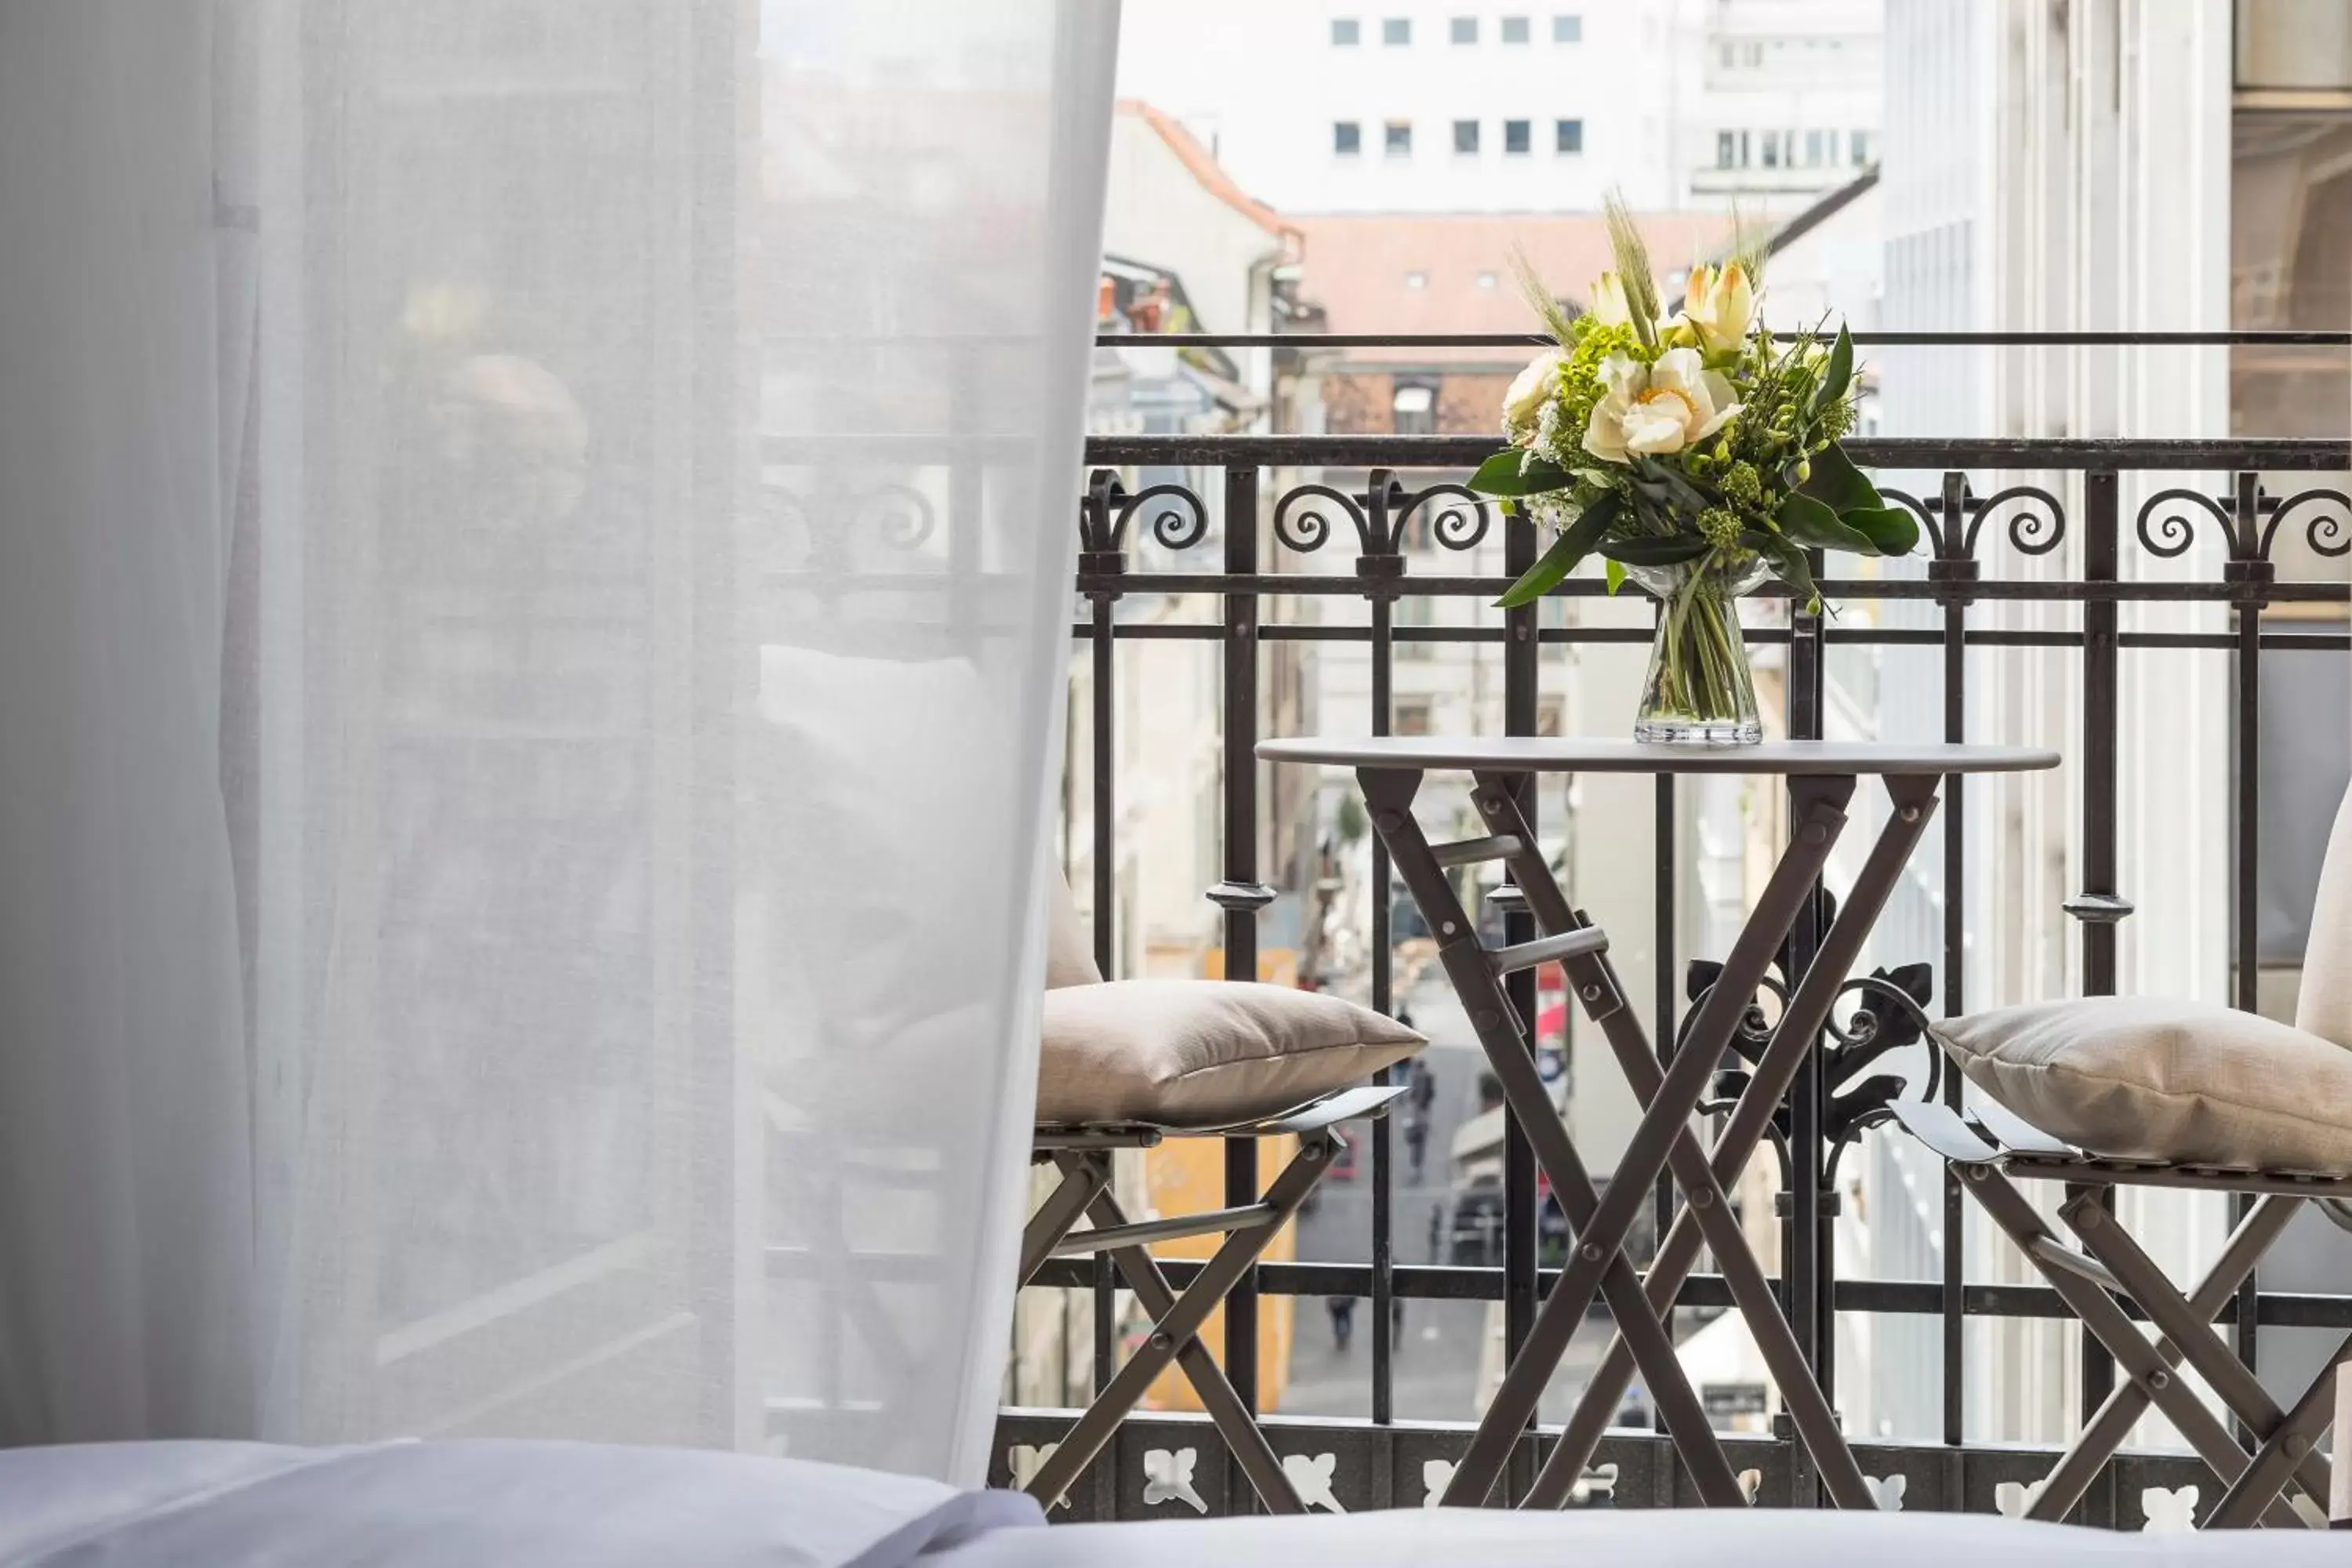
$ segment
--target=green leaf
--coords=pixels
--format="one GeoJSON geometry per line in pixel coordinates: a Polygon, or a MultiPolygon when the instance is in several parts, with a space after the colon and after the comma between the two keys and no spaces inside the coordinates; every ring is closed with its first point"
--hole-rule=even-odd
{"type": "Polygon", "coordinates": [[[1646,457],[1638,457],[1633,459],[1638,483],[1646,496],[1664,504],[1673,512],[1694,521],[1699,513],[1716,502],[1716,498],[1696,488],[1675,467],[1646,457]]]}
{"type": "Polygon", "coordinates": [[[1876,507],[1861,507],[1843,511],[1840,521],[1846,526],[1868,536],[1875,548],[1874,552],[1885,556],[1907,556],[1918,546],[1919,528],[1917,518],[1906,508],[1883,505],[1876,507]]]}
{"type": "Polygon", "coordinates": [[[1486,459],[1470,478],[1466,487],[1480,494],[1511,497],[1545,493],[1566,489],[1573,483],[1574,476],[1567,469],[1538,457],[1530,457],[1517,448],[1508,448],[1486,459]]]}
{"type": "Polygon", "coordinates": [[[1636,565],[1667,565],[1696,559],[1713,547],[1703,536],[1679,534],[1661,537],[1637,537],[1604,542],[1598,546],[1599,552],[1610,561],[1636,565]]]}
{"type": "Polygon", "coordinates": [[[1802,493],[1820,500],[1841,516],[1858,509],[1882,509],[1886,505],[1877,489],[1834,442],[1811,458],[1811,475],[1801,488],[1802,493]]]}
{"type": "Polygon", "coordinates": [[[1809,605],[1818,602],[1819,592],[1804,551],[1781,535],[1757,530],[1742,531],[1739,542],[1767,560],[1776,576],[1800,595],[1801,603],[1809,605]]]}
{"type": "Polygon", "coordinates": [[[1627,580],[1627,574],[1623,565],[1614,559],[1604,559],[1604,573],[1608,595],[1615,596],[1627,580]]]}
{"type": "Polygon", "coordinates": [[[1610,491],[1598,498],[1570,523],[1535,564],[1520,576],[1496,603],[1496,608],[1514,609],[1533,602],[1561,582],[1589,554],[1618,520],[1623,502],[1620,494],[1610,491]]]}
{"type": "Polygon", "coordinates": [[[1816,410],[1844,395],[1852,379],[1853,364],[1853,346],[1850,333],[1842,322],[1829,357],[1822,380],[1814,390],[1809,406],[1816,410]]]}
{"type": "Polygon", "coordinates": [[[1828,505],[1799,491],[1785,497],[1775,517],[1783,537],[1803,548],[1842,551],[1867,555],[1879,553],[1870,536],[1843,521],[1828,505]]]}

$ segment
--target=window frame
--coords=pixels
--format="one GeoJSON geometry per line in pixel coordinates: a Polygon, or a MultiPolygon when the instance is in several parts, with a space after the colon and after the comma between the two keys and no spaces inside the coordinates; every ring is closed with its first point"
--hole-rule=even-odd
{"type": "Polygon", "coordinates": [[[1555,121],[1555,156],[1581,156],[1584,152],[1584,121],[1580,117],[1556,117],[1555,121]]]}
{"type": "Polygon", "coordinates": [[[1556,46],[1580,45],[1582,41],[1582,13],[1555,13],[1552,17],[1552,43],[1556,46]]]}
{"type": "Polygon", "coordinates": [[[1330,18],[1328,35],[1328,47],[1359,47],[1361,42],[1360,19],[1354,17],[1335,17],[1330,18]]]}
{"type": "Polygon", "coordinates": [[[1363,151],[1362,127],[1360,121],[1356,120],[1337,120],[1332,122],[1332,156],[1339,158],[1360,158],[1363,151]]]}
{"type": "Polygon", "coordinates": [[[1475,157],[1481,153],[1482,121],[1475,119],[1458,119],[1452,121],[1452,152],[1457,157],[1475,157]]]}
{"type": "Polygon", "coordinates": [[[1412,18],[1409,16],[1390,16],[1381,20],[1381,45],[1385,47],[1411,47],[1412,40],[1412,18]]]}
{"type": "Polygon", "coordinates": [[[1413,122],[1407,119],[1383,121],[1383,157],[1394,159],[1408,159],[1413,155],[1413,122]]]}
{"type": "Polygon", "coordinates": [[[1502,154],[1507,157],[1526,157],[1532,153],[1532,120],[1522,118],[1503,120],[1502,154]]]}
{"type": "Polygon", "coordinates": [[[1500,44],[1512,47],[1528,46],[1532,38],[1531,18],[1526,15],[1498,16],[1497,37],[1500,44]],[[1518,36],[1513,37],[1513,26],[1517,28],[1518,36]]]}
{"type": "Polygon", "coordinates": [[[1475,47],[1479,41],[1479,17],[1475,15],[1451,16],[1449,20],[1449,44],[1458,47],[1475,47]]]}

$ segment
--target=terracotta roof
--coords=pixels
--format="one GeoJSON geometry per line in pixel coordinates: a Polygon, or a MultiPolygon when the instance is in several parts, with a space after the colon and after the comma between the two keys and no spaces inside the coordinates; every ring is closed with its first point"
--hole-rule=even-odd
{"type": "Polygon", "coordinates": [[[1117,112],[1139,119],[1157,133],[1202,187],[1274,236],[1283,238],[1295,250],[1298,226],[1282,218],[1273,208],[1243,192],[1219,163],[1181,123],[1165,112],[1140,100],[1118,100],[1117,112]]]}
{"type": "MultiPolygon", "coordinates": [[[[1299,296],[1328,312],[1323,330],[1336,333],[1482,333],[1541,331],[1512,277],[1509,256],[1514,246],[1523,250],[1557,295],[1580,300],[1592,279],[1612,265],[1605,223],[1599,213],[1570,214],[1328,215],[1293,219],[1304,238],[1299,296]]],[[[1731,242],[1732,224],[1727,214],[1668,213],[1639,219],[1654,262],[1664,275],[1718,253],[1731,242]]],[[[1517,358],[1518,350],[1442,350],[1446,359],[1517,358]]],[[[1393,358],[1404,351],[1370,350],[1350,357],[1393,358]]]]}

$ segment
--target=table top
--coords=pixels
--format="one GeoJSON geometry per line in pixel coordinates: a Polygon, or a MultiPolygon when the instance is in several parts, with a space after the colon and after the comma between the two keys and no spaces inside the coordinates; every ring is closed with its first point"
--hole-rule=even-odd
{"type": "Polygon", "coordinates": [[[1949,743],[1769,741],[1755,744],[1714,746],[1587,738],[1421,735],[1399,737],[1311,737],[1264,740],[1255,752],[1265,761],[1402,770],[1472,770],[1502,773],[1607,773],[1771,775],[1910,775],[2021,772],[2051,769],[2062,760],[2056,752],[2035,748],[1949,743]]]}

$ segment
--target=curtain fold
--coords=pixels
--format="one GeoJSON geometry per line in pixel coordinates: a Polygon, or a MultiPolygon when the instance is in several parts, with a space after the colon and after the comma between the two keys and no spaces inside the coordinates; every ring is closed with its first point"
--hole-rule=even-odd
{"type": "Polygon", "coordinates": [[[791,1451],[977,1482],[1000,1382],[1034,1067],[1042,855],[1061,713],[1075,546],[1068,498],[1078,458],[1117,8],[1083,0],[824,5],[810,0],[76,0],[0,4],[0,1442],[196,1434],[304,1440],[521,1432],[791,1451]]]}

